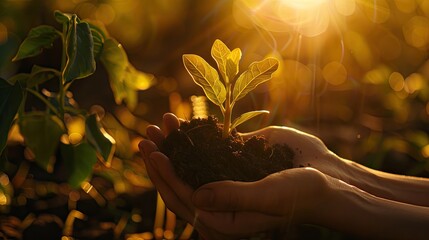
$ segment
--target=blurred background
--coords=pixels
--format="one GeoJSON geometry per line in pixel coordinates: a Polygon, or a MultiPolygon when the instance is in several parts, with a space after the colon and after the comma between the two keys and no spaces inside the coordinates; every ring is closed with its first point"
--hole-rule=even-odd
{"type": "Polygon", "coordinates": [[[203,95],[202,89],[195,85],[182,64],[182,55],[186,53],[198,54],[214,66],[215,62],[211,59],[210,50],[215,39],[220,39],[231,49],[240,47],[243,52],[241,71],[245,70],[250,63],[268,56],[278,58],[281,64],[273,79],[262,85],[236,105],[236,114],[251,110],[265,109],[271,112],[267,117],[255,119],[242,126],[238,131],[249,131],[269,125],[289,125],[312,133],[322,138],[329,148],[341,156],[361,163],[372,168],[395,173],[429,177],[429,63],[428,59],[429,37],[429,0],[180,0],[33,0],[0,0],[0,76],[6,78],[20,71],[30,71],[32,64],[37,61],[39,65],[56,66],[59,58],[58,51],[48,50],[44,56],[13,63],[10,62],[18,47],[30,29],[41,24],[58,26],[53,17],[54,10],[77,14],[81,19],[90,19],[104,24],[112,36],[122,43],[131,63],[139,70],[153,74],[156,78],[156,84],[146,90],[139,92],[139,102],[137,108],[132,110],[116,105],[107,80],[107,75],[102,69],[85,81],[77,81],[72,89],[74,97],[81,107],[88,108],[97,103],[113,115],[123,127],[133,132],[130,143],[135,145],[145,134],[145,127],[149,124],[160,124],[163,112],[174,112],[179,116],[188,119],[195,115],[196,107],[202,104],[209,114],[220,114],[214,105],[198,97],[203,95]]]}

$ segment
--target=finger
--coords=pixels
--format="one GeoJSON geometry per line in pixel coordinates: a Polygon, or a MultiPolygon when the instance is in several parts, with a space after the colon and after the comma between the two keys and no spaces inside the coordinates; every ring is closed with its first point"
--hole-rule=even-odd
{"type": "Polygon", "coordinates": [[[149,159],[149,155],[153,152],[158,150],[158,148],[156,144],[150,140],[144,139],[139,143],[139,149],[143,158],[145,162],[149,159]]]}
{"type": "Polygon", "coordinates": [[[277,209],[273,209],[273,195],[269,194],[264,186],[260,187],[257,182],[246,182],[224,181],[220,181],[218,182],[208,183],[196,190],[192,197],[192,201],[196,207],[210,211],[252,211],[268,213],[275,215],[280,214],[277,209]]]}
{"type": "Polygon", "coordinates": [[[171,133],[173,131],[179,129],[180,125],[180,122],[176,115],[175,115],[172,113],[165,113],[163,117],[163,121],[165,128],[165,135],[167,135],[171,133]]]}
{"type": "Polygon", "coordinates": [[[146,130],[147,135],[151,141],[152,140],[157,146],[161,146],[161,145],[165,138],[163,133],[159,127],[155,125],[149,125],[146,130]]]}
{"type": "Polygon", "coordinates": [[[297,199],[303,197],[301,192],[306,192],[300,189],[302,183],[298,182],[303,180],[300,176],[305,169],[294,169],[286,170],[278,173],[272,174],[261,180],[254,182],[246,182],[222,181],[205,184],[194,192],[192,199],[195,206],[204,210],[213,211],[244,211],[259,212],[276,216],[286,214],[295,211],[294,206],[301,209],[301,204],[297,205],[297,199]]]}
{"type": "Polygon", "coordinates": [[[260,195],[251,185],[254,183],[245,182],[223,181],[218,182],[210,183],[204,185],[195,191],[192,197],[192,200],[195,206],[206,210],[227,211],[254,210],[259,207],[255,205],[257,204],[254,200],[255,196],[256,198],[260,195]]]}
{"type": "Polygon", "coordinates": [[[193,212],[189,209],[180,196],[180,195],[176,194],[176,191],[170,187],[168,183],[164,180],[160,173],[160,171],[153,163],[158,161],[159,159],[167,157],[159,152],[154,152],[149,155],[149,159],[146,163],[147,172],[151,180],[160,194],[166,205],[169,209],[182,218],[191,223],[193,222],[194,218],[193,212]],[[158,153],[160,154],[154,154],[158,153]]]}
{"type": "Polygon", "coordinates": [[[267,215],[262,213],[254,212],[213,212],[201,210],[197,210],[196,215],[197,218],[200,223],[206,226],[210,226],[210,228],[222,234],[237,237],[235,238],[245,237],[249,237],[258,233],[273,229],[285,224],[288,220],[279,216],[275,216],[267,215]]]}
{"type": "Polygon", "coordinates": [[[151,159],[153,159],[152,163],[158,170],[160,174],[164,181],[168,184],[170,189],[173,189],[178,196],[182,199],[182,201],[186,203],[187,207],[191,210],[193,210],[192,199],[193,189],[189,185],[185,184],[182,180],[178,178],[175,171],[168,158],[163,154],[159,152],[155,152],[151,154],[151,159]]]}

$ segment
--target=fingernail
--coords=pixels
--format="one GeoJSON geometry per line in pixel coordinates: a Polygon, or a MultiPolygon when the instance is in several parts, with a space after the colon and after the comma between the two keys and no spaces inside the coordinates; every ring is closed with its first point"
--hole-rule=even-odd
{"type": "Polygon", "coordinates": [[[193,203],[198,207],[209,207],[213,204],[214,200],[214,193],[211,189],[205,188],[203,188],[196,191],[193,196],[193,203]]]}

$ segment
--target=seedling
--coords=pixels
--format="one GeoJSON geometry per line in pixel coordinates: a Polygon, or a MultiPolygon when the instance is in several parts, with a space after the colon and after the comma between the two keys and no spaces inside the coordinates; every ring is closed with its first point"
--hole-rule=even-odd
{"type": "Polygon", "coordinates": [[[231,51],[221,40],[215,40],[211,50],[211,55],[216,62],[219,72],[209,64],[200,56],[192,54],[187,54],[183,55],[183,59],[184,65],[187,70],[196,84],[203,88],[204,92],[208,99],[219,107],[223,116],[223,128],[222,137],[227,138],[233,129],[252,118],[261,114],[266,114],[270,111],[261,110],[246,112],[235,119],[231,122],[233,108],[236,102],[245,96],[259,85],[271,79],[273,73],[277,70],[279,63],[277,59],[269,57],[257,62],[251,63],[248,69],[239,75],[239,64],[242,54],[241,50],[238,47],[231,51]],[[219,78],[219,73],[222,79],[219,78]]]}

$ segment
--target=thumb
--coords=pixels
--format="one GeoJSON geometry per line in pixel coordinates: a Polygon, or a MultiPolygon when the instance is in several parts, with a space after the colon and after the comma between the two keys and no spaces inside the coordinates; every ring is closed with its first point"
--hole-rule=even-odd
{"type": "Polygon", "coordinates": [[[275,214],[279,213],[271,209],[273,197],[264,190],[258,182],[245,182],[223,181],[211,183],[204,185],[195,191],[192,197],[192,201],[196,207],[208,211],[255,211],[275,214]]]}

